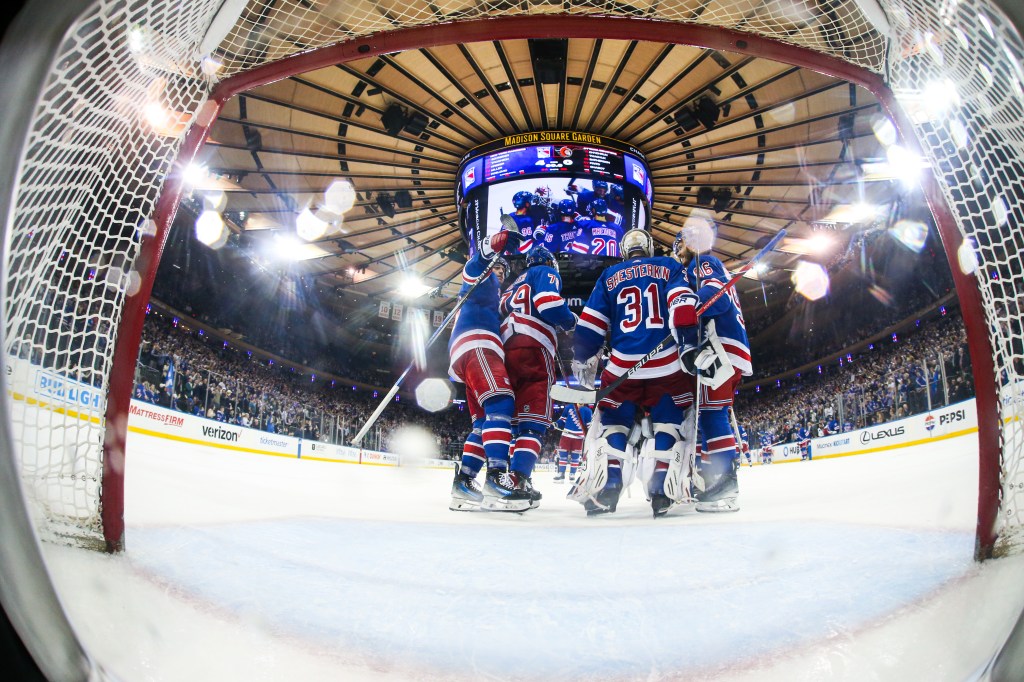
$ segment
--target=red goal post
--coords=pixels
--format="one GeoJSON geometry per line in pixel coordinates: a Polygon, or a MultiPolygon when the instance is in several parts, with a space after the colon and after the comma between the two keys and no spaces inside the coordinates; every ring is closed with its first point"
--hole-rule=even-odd
{"type": "Polygon", "coordinates": [[[311,69],[392,52],[453,43],[547,37],[643,40],[694,45],[772,59],[844,79],[871,91],[891,116],[905,143],[929,159],[935,172],[923,182],[960,296],[975,375],[981,452],[977,545],[978,559],[1018,548],[1024,523],[1024,444],[1017,424],[1024,356],[1013,337],[1022,323],[1015,292],[1024,291],[1018,246],[1011,233],[1024,212],[1024,105],[1021,36],[990,0],[840,0],[787,3],[808,9],[800,23],[787,13],[772,14],[773,2],[683,0],[631,6],[586,0],[569,4],[529,3],[524,14],[509,18],[503,2],[443,2],[441,17],[416,2],[329,2],[314,6],[286,0],[259,14],[256,2],[125,3],[103,0],[89,6],[67,33],[42,80],[20,148],[15,181],[5,188],[11,209],[6,216],[4,342],[9,361],[10,437],[40,534],[115,551],[123,546],[123,484],[128,407],[146,304],[181,192],[180,170],[197,155],[223,103],[239,92],[311,69]],[[958,89],[959,101],[950,113],[969,134],[971,144],[952,147],[948,130],[906,118],[895,95],[943,78],[958,89]],[[204,69],[204,43],[226,54],[218,74],[204,69]],[[69,389],[98,393],[97,402],[68,403],[69,389]],[[973,253],[981,265],[975,272],[961,267],[973,253]],[[147,99],[159,101],[169,116],[143,106],[147,99]],[[210,25],[223,27],[220,36],[211,36],[210,25]]]}

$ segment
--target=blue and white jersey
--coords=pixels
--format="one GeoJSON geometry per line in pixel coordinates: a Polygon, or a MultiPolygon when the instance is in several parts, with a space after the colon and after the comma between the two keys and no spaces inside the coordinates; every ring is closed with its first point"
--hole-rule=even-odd
{"type": "MultiPolygon", "coordinates": [[[[732,288],[715,302],[700,318],[701,329],[706,328],[707,322],[714,319],[716,332],[734,368],[740,371],[744,377],[752,374],[751,356],[748,339],[736,289],[732,288]]],[[[721,261],[716,257],[703,254],[692,259],[684,274],[684,284],[695,291],[702,304],[721,290],[731,278],[721,261]],[[697,271],[698,259],[700,264],[700,272],[698,278],[697,271]],[[695,288],[699,281],[699,289],[695,288]]],[[[685,335],[684,348],[696,344],[696,329],[685,335]]]]}
{"type": "MultiPolygon", "coordinates": [[[[666,338],[669,334],[669,307],[679,296],[688,291],[683,280],[682,266],[672,258],[658,256],[629,259],[605,269],[600,276],[581,316],[574,337],[574,357],[582,362],[596,355],[607,337],[611,351],[606,370],[616,376],[621,375],[666,338]]],[[[632,375],[630,379],[648,379],[666,376],[681,370],[676,344],[670,338],[664,348],[632,375]]]]}
{"type": "Polygon", "coordinates": [[[797,432],[797,438],[801,447],[809,443],[811,438],[811,433],[809,429],[801,425],[797,432]]]}
{"type": "Polygon", "coordinates": [[[519,231],[523,238],[518,247],[518,253],[523,254],[527,253],[536,244],[542,244],[546,235],[543,225],[537,222],[535,218],[527,213],[522,213],[516,212],[511,214],[517,225],[519,231]]]}
{"type": "MultiPolygon", "coordinates": [[[[453,371],[451,367],[462,354],[477,348],[485,348],[493,351],[504,360],[504,351],[500,336],[499,299],[501,284],[496,274],[491,272],[464,303],[456,316],[449,344],[450,367],[449,374],[461,380],[453,371]]],[[[491,263],[478,252],[473,258],[468,261],[463,271],[463,283],[459,294],[460,298],[465,295],[491,263]]]]}
{"type": "Polygon", "coordinates": [[[749,439],[747,431],[743,425],[739,423],[739,434],[741,442],[745,449],[749,446],[749,439]]]}
{"type": "Polygon", "coordinates": [[[592,420],[592,409],[588,406],[582,405],[578,413],[575,405],[568,405],[564,411],[559,421],[559,427],[562,431],[564,436],[572,438],[583,439],[592,420]]]}
{"type": "Polygon", "coordinates": [[[585,218],[575,222],[579,231],[574,240],[567,248],[573,252],[598,256],[619,257],[619,243],[623,235],[622,226],[609,221],[585,218]]]}
{"type": "Polygon", "coordinates": [[[774,443],[774,439],[773,435],[769,432],[765,432],[760,435],[760,445],[763,450],[771,451],[774,443]]]}
{"type": "Polygon", "coordinates": [[[567,222],[561,221],[549,224],[546,228],[545,245],[552,253],[556,253],[566,251],[571,243],[574,241],[579,232],[576,222],[567,222]]]}
{"type": "Polygon", "coordinates": [[[556,328],[571,329],[575,324],[575,317],[561,295],[562,280],[555,269],[546,265],[535,265],[522,272],[501,297],[500,312],[505,318],[501,325],[501,339],[506,342],[515,334],[531,339],[553,356],[557,346],[556,328]]]}
{"type": "Polygon", "coordinates": [[[838,421],[834,419],[830,419],[827,424],[825,428],[827,435],[838,433],[840,429],[838,421]]]}

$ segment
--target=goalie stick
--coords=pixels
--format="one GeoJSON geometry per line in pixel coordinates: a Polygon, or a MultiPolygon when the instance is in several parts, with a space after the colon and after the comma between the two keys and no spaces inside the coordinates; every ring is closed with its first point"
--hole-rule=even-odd
{"type": "MultiPolygon", "coordinates": [[[[551,398],[557,401],[565,403],[597,403],[614,390],[663,350],[666,345],[673,341],[673,336],[670,332],[659,344],[627,370],[614,381],[598,390],[590,389],[574,389],[556,384],[551,387],[550,394],[551,398]]],[[[754,266],[760,258],[774,249],[786,234],[785,229],[779,231],[763,249],[756,254],[733,275],[728,282],[695,311],[698,317],[704,314],[712,305],[733,288],[740,278],[754,266]]]]}
{"type": "MultiPolygon", "coordinates": [[[[500,254],[495,254],[495,256],[467,292],[459,300],[425,344],[424,351],[430,348],[455,317],[465,302],[480,284],[488,278],[500,258],[500,254]]],[[[382,413],[391,400],[397,393],[405,379],[415,366],[415,361],[408,365],[357,434],[353,439],[352,445],[358,445],[382,413]]],[[[501,214],[500,221],[505,230],[518,233],[518,226],[512,216],[505,214],[501,214]]]]}

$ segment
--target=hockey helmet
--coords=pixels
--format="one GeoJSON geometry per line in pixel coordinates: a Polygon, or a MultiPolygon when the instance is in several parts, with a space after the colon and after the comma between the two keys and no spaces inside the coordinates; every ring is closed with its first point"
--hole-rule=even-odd
{"type": "Polygon", "coordinates": [[[576,211],[576,205],[574,201],[570,199],[563,199],[557,204],[556,211],[557,216],[562,217],[564,216],[575,217],[576,211]]]}
{"type": "Polygon", "coordinates": [[[613,199],[620,201],[623,199],[624,194],[622,185],[617,184],[612,184],[610,187],[610,194],[613,199]]]}
{"type": "Polygon", "coordinates": [[[526,254],[526,264],[527,268],[539,265],[545,265],[557,269],[557,265],[553,253],[544,246],[535,246],[526,254]]]}
{"type": "Polygon", "coordinates": [[[601,180],[595,180],[593,183],[593,189],[595,193],[599,190],[608,191],[608,182],[601,180]]]}
{"type": "Polygon", "coordinates": [[[654,251],[653,244],[653,240],[650,234],[645,230],[635,228],[626,232],[623,236],[620,242],[620,252],[626,258],[634,257],[634,253],[641,253],[646,257],[651,257],[654,251]]]}
{"type": "Polygon", "coordinates": [[[594,216],[603,215],[607,213],[607,201],[602,198],[596,198],[590,202],[589,206],[591,214],[594,216]]]}
{"type": "Polygon", "coordinates": [[[522,209],[527,205],[533,203],[534,199],[533,193],[526,191],[520,191],[513,196],[512,203],[515,209],[522,209]]]}

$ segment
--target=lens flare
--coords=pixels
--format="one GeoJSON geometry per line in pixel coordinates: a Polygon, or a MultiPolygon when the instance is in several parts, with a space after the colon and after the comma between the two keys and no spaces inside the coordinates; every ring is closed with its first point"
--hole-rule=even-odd
{"type": "Polygon", "coordinates": [[[808,299],[813,301],[821,298],[828,294],[830,282],[828,274],[821,265],[801,260],[797,265],[792,277],[796,292],[808,299]]]}
{"type": "Polygon", "coordinates": [[[924,247],[928,236],[928,226],[922,222],[909,220],[899,220],[889,230],[894,239],[915,253],[920,253],[924,247]]]}
{"type": "Polygon", "coordinates": [[[429,378],[423,380],[417,387],[415,391],[417,403],[422,409],[432,412],[437,412],[444,409],[449,405],[454,394],[450,382],[440,378],[429,378]]]}

